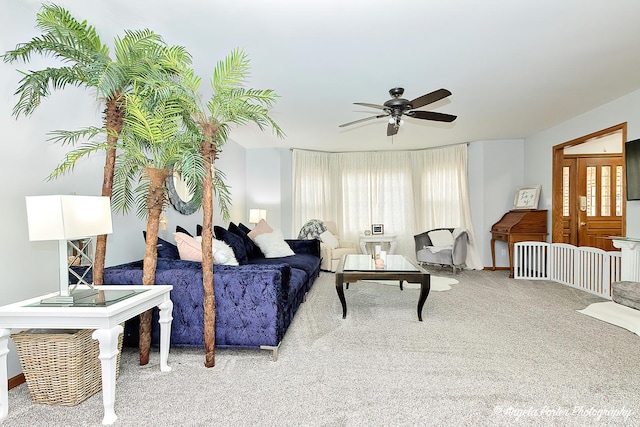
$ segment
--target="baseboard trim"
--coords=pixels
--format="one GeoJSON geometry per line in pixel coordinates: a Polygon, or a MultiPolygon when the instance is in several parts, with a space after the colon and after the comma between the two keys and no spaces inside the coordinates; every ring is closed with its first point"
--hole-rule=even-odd
{"type": "Polygon", "coordinates": [[[496,270],[510,270],[510,267],[485,267],[482,269],[491,271],[496,270]]]}
{"type": "Polygon", "coordinates": [[[23,373],[20,373],[20,374],[16,376],[9,379],[8,382],[8,388],[9,390],[22,384],[26,381],[23,373]]]}

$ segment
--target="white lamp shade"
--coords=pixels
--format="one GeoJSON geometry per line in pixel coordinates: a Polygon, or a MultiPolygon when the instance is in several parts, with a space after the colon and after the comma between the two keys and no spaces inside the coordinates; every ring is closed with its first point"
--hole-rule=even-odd
{"type": "Polygon", "coordinates": [[[112,223],[110,201],[108,197],[96,196],[52,195],[45,196],[27,196],[26,200],[29,235],[29,240],[33,241],[52,240],[70,240],[112,233],[112,223]]]}
{"type": "Polygon", "coordinates": [[[250,209],[249,218],[249,222],[252,223],[257,223],[262,219],[266,220],[266,216],[267,212],[265,209],[250,209]]]}

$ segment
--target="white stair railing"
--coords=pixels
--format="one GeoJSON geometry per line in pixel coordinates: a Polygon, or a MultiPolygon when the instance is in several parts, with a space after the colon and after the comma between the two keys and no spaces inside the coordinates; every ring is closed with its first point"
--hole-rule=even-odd
{"type": "Polygon", "coordinates": [[[620,281],[621,265],[621,252],[612,251],[608,252],[597,248],[587,247],[577,247],[569,244],[559,243],[533,242],[519,242],[514,245],[513,261],[514,269],[514,278],[518,279],[541,280],[550,280],[580,289],[611,300],[611,283],[620,281]]]}

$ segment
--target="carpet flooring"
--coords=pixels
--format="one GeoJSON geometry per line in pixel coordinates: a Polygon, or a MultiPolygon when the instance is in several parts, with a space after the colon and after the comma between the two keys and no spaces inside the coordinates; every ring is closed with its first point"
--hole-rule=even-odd
{"type": "MultiPolygon", "coordinates": [[[[281,345],[278,362],[272,362],[268,351],[217,349],[215,368],[205,369],[202,349],[172,349],[168,358],[173,371],[160,373],[157,350],[146,367],[137,366],[137,350],[125,348],[116,393],[117,426],[478,426],[635,426],[640,424],[640,376],[638,372],[640,337],[624,329],[576,312],[602,299],[581,291],[552,282],[509,279],[506,271],[464,271],[454,276],[459,282],[446,292],[431,292],[423,310],[424,322],[417,321],[416,308],[419,290],[373,283],[353,283],[345,293],[349,310],[344,320],[331,273],[322,273],[294,319],[281,345]]],[[[30,403],[26,383],[9,391],[9,416],[1,426],[99,426],[103,415],[101,393],[72,408],[30,403]]],[[[444,269],[435,274],[446,276],[444,269]]]]}
{"type": "MultiPolygon", "coordinates": [[[[430,292],[439,292],[446,291],[450,290],[452,285],[459,283],[455,278],[431,275],[430,280],[430,292]]],[[[364,280],[361,282],[373,282],[383,284],[385,285],[399,287],[399,281],[385,280],[364,280]]],[[[421,284],[415,283],[411,283],[403,282],[403,289],[420,289],[421,284]]]]}

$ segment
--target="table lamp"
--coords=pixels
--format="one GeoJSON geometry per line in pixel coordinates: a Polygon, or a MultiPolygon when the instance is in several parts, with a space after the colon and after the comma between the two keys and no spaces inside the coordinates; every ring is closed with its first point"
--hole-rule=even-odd
{"type": "MultiPolygon", "coordinates": [[[[73,304],[74,300],[87,297],[87,292],[72,294],[75,287],[70,291],[69,286],[69,269],[67,253],[68,241],[82,239],[104,234],[112,234],[112,225],[110,201],[109,197],[95,196],[55,195],[48,195],[44,196],[27,196],[26,200],[29,240],[34,241],[57,240],[59,256],[59,295],[41,302],[47,302],[59,304],[73,304]]],[[[84,252],[81,256],[91,261],[87,268],[93,268],[93,256],[84,252]]],[[[81,247],[73,245],[74,249],[80,251],[88,249],[88,245],[81,247]]],[[[92,290],[93,285],[87,283],[91,289],[90,293],[97,293],[92,290]]]]}
{"type": "Polygon", "coordinates": [[[249,222],[252,223],[256,224],[261,220],[266,220],[267,211],[264,209],[250,209],[249,216],[249,222]]]}

